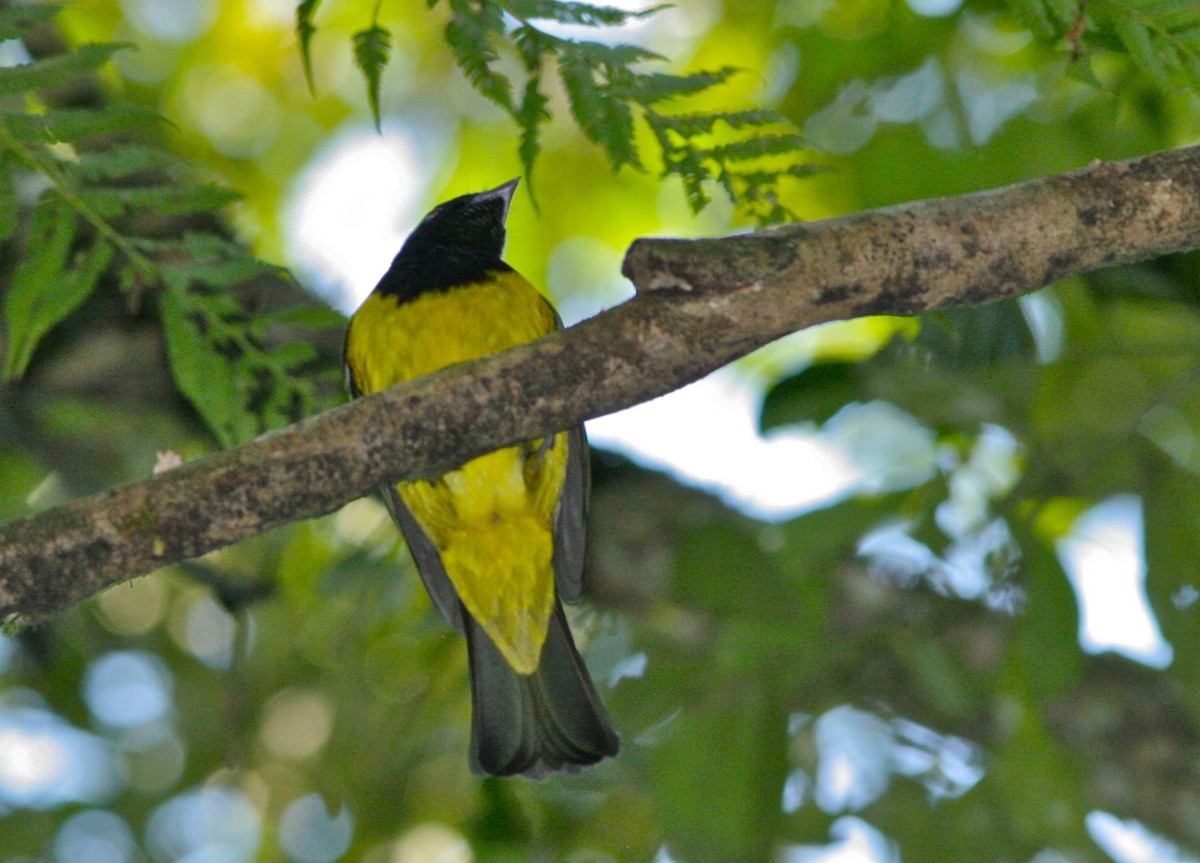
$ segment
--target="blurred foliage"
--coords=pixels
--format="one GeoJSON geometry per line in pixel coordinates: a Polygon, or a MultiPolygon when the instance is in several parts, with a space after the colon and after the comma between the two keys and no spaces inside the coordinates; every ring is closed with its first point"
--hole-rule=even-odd
{"type": "MultiPolygon", "coordinates": [[[[1025,299],[903,322],[882,319],[820,327],[747,360],[768,382],[760,422],[767,440],[803,429],[838,443],[865,478],[835,503],[776,524],[755,520],[698,491],[604,453],[595,454],[588,604],[572,613],[582,646],[626,744],[615,762],[543,782],[476,780],[466,769],[468,699],[462,644],[432,611],[385,511],[372,500],[119,587],[40,626],[0,640],[0,861],[423,860],[818,861],[839,850],[851,859],[1121,861],[1113,829],[1148,843],[1150,860],[1200,850],[1198,551],[1200,444],[1200,261],[1191,255],[1071,279],[1025,299]],[[1097,563],[1145,562],[1147,611],[1122,593],[1125,618],[1149,613],[1170,653],[1087,653],[1080,644],[1080,603],[1065,550],[1078,541],[1097,563]],[[1104,507],[1126,514],[1104,532],[1080,532],[1104,507]]],[[[332,400],[341,337],[313,299],[247,254],[286,261],[291,203],[312,181],[306,171],[342,135],[399,122],[417,142],[408,226],[429,201],[498,183],[531,163],[527,129],[471,89],[444,38],[447,21],[485,4],[309,3],[312,96],[297,42],[293,4],[85,0],[54,19],[39,6],[0,5],[0,37],[24,36],[0,45],[0,107],[8,136],[0,169],[1,278],[8,378],[0,390],[0,516],[11,519],[148,473],[162,449],[191,456],[332,400]],[[213,212],[233,188],[232,230],[213,212]],[[354,64],[378,77],[365,91],[354,64]]],[[[691,95],[702,113],[771,110],[804,133],[825,172],[779,189],[778,203],[807,218],[988,187],[1190,142],[1200,137],[1200,106],[1188,80],[1192,4],[1026,3],[907,4],[885,0],[694,0],[626,22],[619,39],[670,58],[679,81],[735,66],[749,71],[722,79],[720,107],[707,90],[691,95]]],[[[718,234],[743,223],[718,197],[697,218],[677,186],[631,170],[612,174],[607,144],[564,123],[537,122],[539,208],[513,207],[509,260],[564,304],[610,294],[620,249],[641,233],[718,234]]],[[[545,76],[547,113],[571,115],[573,93],[545,76]]],[[[641,160],[658,145],[645,127],[627,140],[641,160]]],[[[530,70],[501,50],[496,69],[518,81],[530,70]]],[[[485,38],[501,42],[521,25],[509,21],[485,38]]]]}

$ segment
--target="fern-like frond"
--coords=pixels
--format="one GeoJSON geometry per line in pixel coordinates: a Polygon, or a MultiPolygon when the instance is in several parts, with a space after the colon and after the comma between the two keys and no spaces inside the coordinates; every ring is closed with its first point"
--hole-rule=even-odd
{"type": "Polygon", "coordinates": [[[296,7],[296,29],[303,67],[310,93],[315,93],[315,88],[312,70],[311,53],[311,40],[317,30],[313,20],[321,0],[301,0],[296,7]]]}
{"type": "Polygon", "coordinates": [[[739,70],[733,67],[723,67],[719,69],[684,75],[677,75],[658,73],[638,75],[633,83],[635,89],[633,95],[640,104],[653,105],[663,100],[694,95],[724,83],[739,70]]]}
{"type": "Polygon", "coordinates": [[[1105,0],[1096,6],[1094,13],[1101,24],[1110,24],[1135,65],[1161,87],[1166,88],[1183,84],[1200,93],[1200,2],[1186,0],[1105,0]]]}
{"type": "MultiPolygon", "coordinates": [[[[444,33],[457,63],[473,88],[511,115],[520,133],[518,153],[527,179],[539,154],[542,126],[550,120],[550,99],[542,87],[556,64],[569,111],[585,137],[601,148],[614,170],[626,166],[641,170],[647,157],[639,151],[637,131],[639,117],[649,125],[660,150],[663,173],[680,179],[692,207],[698,211],[710,201],[706,188],[716,179],[742,209],[761,219],[768,210],[773,219],[780,211],[761,204],[775,194],[761,175],[752,183],[735,179],[743,169],[736,164],[796,153],[803,147],[797,135],[766,130],[782,123],[774,112],[757,110],[670,114],[660,111],[661,104],[704,94],[727,82],[736,72],[731,66],[679,75],[644,68],[666,58],[640,45],[562,36],[539,22],[597,28],[618,26],[659,13],[664,5],[635,10],[571,0],[447,0],[450,15],[444,33]],[[512,49],[524,68],[524,82],[514,82],[498,68],[502,50],[512,49]],[[718,128],[745,132],[738,141],[708,141],[718,128]]],[[[776,181],[794,176],[783,163],[770,174],[776,181]]],[[[438,0],[427,0],[432,9],[438,0]]]]}
{"type": "Polygon", "coordinates": [[[1076,24],[1082,14],[1082,10],[1080,0],[1011,0],[1017,12],[1042,39],[1049,41],[1066,32],[1076,24]]]}
{"type": "Polygon", "coordinates": [[[520,54],[526,69],[528,73],[540,72],[542,61],[544,57],[555,52],[558,41],[532,26],[528,24],[523,24],[512,31],[511,37],[520,54]]]}
{"type": "MultiPolygon", "coordinates": [[[[643,65],[664,60],[659,54],[636,45],[554,37],[530,24],[535,6],[539,16],[558,22],[597,26],[620,19],[581,14],[576,5],[540,0],[535,3],[512,0],[501,5],[521,22],[511,37],[530,72],[525,99],[540,88],[540,65],[550,57],[556,61],[570,111],[585,136],[602,148],[613,167],[643,167],[634,130],[638,114],[647,122],[659,147],[664,175],[679,177],[691,207],[698,212],[710,202],[707,186],[714,181],[745,211],[761,221],[778,219],[783,213],[775,186],[785,177],[795,177],[794,162],[776,158],[778,164],[767,170],[759,164],[765,158],[793,156],[804,147],[798,134],[766,131],[786,125],[780,116],[769,110],[668,114],[659,110],[661,104],[702,94],[727,82],[738,71],[730,66],[683,75],[643,70],[643,65]],[[742,134],[738,140],[712,140],[720,128],[742,134]],[[750,170],[756,171],[752,181],[740,177],[750,170]]],[[[536,154],[525,137],[522,144],[522,160],[528,174],[536,154]]],[[[524,133],[529,121],[516,118],[524,133]]],[[[653,14],[658,8],[643,10],[639,15],[653,14]]]]}
{"type": "Polygon", "coordinates": [[[89,152],[87,158],[74,163],[64,165],[64,171],[81,185],[101,182],[107,180],[122,180],[129,181],[140,176],[153,175],[169,172],[178,167],[178,159],[172,154],[158,148],[136,143],[117,144],[108,149],[89,152]]]}
{"type": "MultiPolygon", "coordinates": [[[[165,274],[157,296],[172,373],[180,389],[223,444],[230,445],[249,439],[266,429],[292,422],[321,408],[315,383],[315,350],[307,340],[291,340],[272,346],[269,338],[274,320],[248,318],[240,302],[227,288],[251,277],[262,266],[247,260],[243,248],[231,243],[228,248],[233,257],[218,256],[194,261],[165,274]]],[[[312,321],[314,328],[345,325],[342,316],[330,313],[312,321]]],[[[297,317],[291,329],[308,323],[297,317]]],[[[195,234],[183,246],[195,245],[195,234]]]]}
{"type": "Polygon", "coordinates": [[[803,147],[803,140],[792,132],[766,132],[771,125],[785,129],[784,120],[770,111],[737,112],[729,115],[708,114],[665,115],[648,109],[647,120],[663,153],[664,173],[681,176],[689,205],[697,212],[710,202],[704,183],[712,180],[746,213],[764,225],[797,218],[780,201],[779,189],[784,179],[803,179],[816,172],[813,167],[796,163],[795,156],[803,147]]]}
{"type": "Polygon", "coordinates": [[[124,134],[133,129],[144,128],[147,124],[160,122],[162,118],[157,112],[136,103],[118,103],[96,108],[53,108],[39,114],[0,112],[0,119],[12,136],[21,142],[35,145],[53,142],[75,142],[99,136],[124,134]]]}
{"type": "Polygon", "coordinates": [[[488,99],[511,113],[513,109],[512,83],[506,76],[492,69],[491,65],[499,58],[491,40],[503,38],[505,30],[502,10],[499,5],[483,0],[477,5],[467,0],[451,0],[452,16],[445,29],[445,36],[459,66],[473,87],[488,99]]]}
{"type": "Polygon", "coordinates": [[[654,57],[638,48],[628,52],[619,49],[632,46],[601,46],[588,42],[561,41],[558,46],[558,61],[560,74],[572,113],[586,136],[604,149],[614,169],[626,165],[641,167],[641,162],[635,146],[633,108],[636,76],[621,62],[602,59],[606,57],[654,57]]]}
{"type": "Polygon", "coordinates": [[[1075,55],[1090,50],[1095,46],[1113,47],[1124,51],[1136,67],[1159,87],[1166,89],[1185,86],[1200,93],[1200,3],[1195,0],[1078,0],[1009,0],[1018,12],[1045,38],[1064,37],[1070,44],[1075,55]]]}
{"type": "Polygon", "coordinates": [[[179,279],[170,278],[166,289],[159,292],[158,306],[169,359],[176,384],[197,410],[208,426],[223,443],[249,439],[256,433],[257,425],[252,415],[241,407],[243,403],[236,367],[223,350],[232,348],[212,324],[222,319],[218,313],[210,308],[179,279]]]}
{"type": "Polygon", "coordinates": [[[353,38],[355,62],[366,79],[368,99],[377,131],[380,127],[380,116],[379,101],[380,79],[389,59],[391,47],[391,33],[376,22],[371,26],[354,34],[353,38]]]}
{"type": "Polygon", "coordinates": [[[315,383],[315,351],[307,339],[291,339],[272,345],[273,329],[286,324],[292,332],[301,327],[316,329],[344,325],[344,318],[329,310],[304,310],[250,318],[229,286],[244,283],[266,274],[278,276],[280,270],[249,256],[241,245],[218,235],[189,232],[182,240],[150,245],[157,257],[174,255],[180,262],[164,275],[159,297],[168,352],[176,382],[223,444],[232,445],[269,428],[295,421],[321,408],[315,383]]]}
{"type": "MultiPolygon", "coordinates": [[[[182,278],[184,284],[217,290],[227,286],[241,284],[266,274],[278,274],[278,269],[245,254],[244,250],[234,241],[217,234],[188,231],[181,237],[162,239],[139,237],[134,240],[137,250],[151,260],[172,261],[172,274],[182,278]]],[[[238,305],[235,295],[219,292],[209,303],[210,308],[219,303],[229,303],[228,309],[223,310],[224,314],[233,315],[237,313],[238,305]]]]}
{"type": "Polygon", "coordinates": [[[106,266],[112,250],[103,243],[94,245],[83,254],[87,259],[83,266],[75,267],[73,249],[77,235],[77,217],[70,207],[56,198],[46,197],[36,206],[28,234],[26,253],[16,268],[5,293],[3,310],[8,335],[4,366],[4,379],[11,380],[22,376],[41,338],[79,305],[89,294],[99,275],[95,265],[106,266]]]}
{"type": "Polygon", "coordinates": [[[571,112],[584,134],[591,140],[597,143],[602,143],[603,130],[604,94],[593,77],[593,68],[584,56],[577,52],[569,52],[559,59],[560,76],[568,97],[571,112]]]}
{"type": "Polygon", "coordinates": [[[96,214],[106,219],[115,219],[140,210],[152,212],[165,216],[178,216],[209,212],[220,209],[238,199],[236,194],[225,188],[211,185],[183,185],[155,184],[146,186],[121,187],[97,186],[82,188],[78,191],[76,199],[85,204],[96,214]]]}
{"type": "Polygon", "coordinates": [[[710,151],[711,157],[723,163],[754,160],[773,155],[784,155],[795,152],[803,146],[803,140],[797,135],[763,134],[744,140],[716,146],[710,151]]]}
{"type": "Polygon", "coordinates": [[[547,108],[549,100],[541,91],[540,76],[533,76],[528,80],[521,103],[515,114],[521,133],[521,142],[518,150],[530,195],[534,194],[532,180],[533,167],[540,150],[540,127],[551,118],[547,108]]]}
{"type": "Polygon", "coordinates": [[[36,62],[16,66],[0,68],[0,95],[20,93],[57,86],[63,82],[72,80],[80,75],[93,72],[105,64],[115,52],[129,46],[118,44],[92,44],[83,46],[72,52],[36,62]]]}
{"type": "Polygon", "coordinates": [[[622,43],[611,44],[591,41],[571,41],[572,50],[578,53],[588,62],[595,64],[609,64],[624,67],[634,63],[650,60],[663,61],[667,59],[662,55],[639,46],[622,43]]]}
{"type": "MultiPolygon", "coordinates": [[[[237,197],[227,190],[195,181],[187,163],[160,145],[160,116],[142,107],[114,100],[101,107],[56,108],[51,97],[32,99],[8,97],[0,106],[0,255],[11,265],[3,269],[4,377],[11,380],[24,375],[45,336],[100,287],[123,291],[131,308],[149,293],[157,298],[175,381],[222,443],[232,444],[317,409],[309,348],[275,347],[264,334],[279,325],[252,322],[235,289],[272,270],[219,232],[196,229],[179,237],[163,227],[181,215],[192,225],[219,224],[211,217],[237,197]]],[[[97,45],[0,71],[0,95],[69,88],[93,74],[118,47],[97,45]]],[[[7,6],[0,8],[0,33],[17,38],[51,18],[39,8],[24,17],[7,6]]]]}
{"type": "Polygon", "coordinates": [[[664,128],[683,138],[687,138],[710,134],[720,125],[736,130],[759,128],[786,123],[779,115],[768,109],[753,109],[726,113],[684,113],[668,115],[656,114],[656,121],[664,128]]]}
{"type": "Polygon", "coordinates": [[[556,0],[511,0],[506,5],[509,13],[522,20],[550,20],[558,23],[597,27],[618,26],[636,20],[648,17],[664,9],[666,5],[654,6],[641,10],[628,10],[616,7],[577,2],[556,2],[556,0]]]}

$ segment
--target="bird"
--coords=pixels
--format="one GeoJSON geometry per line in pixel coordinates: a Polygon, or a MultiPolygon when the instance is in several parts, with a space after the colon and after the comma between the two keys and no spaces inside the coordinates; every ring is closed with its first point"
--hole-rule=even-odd
{"type": "MultiPolygon", "coordinates": [[[[475,774],[543,778],[557,771],[575,771],[617,754],[621,742],[575,645],[561,601],[576,602],[582,595],[589,472],[586,434],[578,427],[480,456],[439,477],[387,485],[379,491],[402,534],[434,606],[466,639],[472,710],[469,763],[475,774]]],[[[528,280],[503,261],[507,215],[519,178],[487,191],[462,195],[435,206],[409,234],[383,277],[349,320],[344,349],[344,370],[350,397],[357,398],[444,368],[526,343],[562,327],[556,311],[528,280]]]]}

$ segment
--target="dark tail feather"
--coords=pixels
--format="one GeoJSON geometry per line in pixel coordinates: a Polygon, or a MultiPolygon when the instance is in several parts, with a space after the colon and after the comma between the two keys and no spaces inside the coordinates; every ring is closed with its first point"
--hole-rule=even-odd
{"type": "Polygon", "coordinates": [[[464,611],[469,658],[473,707],[470,759],[474,772],[498,775],[522,774],[539,779],[553,771],[590,765],[617,752],[620,743],[573,642],[561,604],[556,602],[538,670],[532,676],[519,675],[512,669],[480,626],[464,611]]]}

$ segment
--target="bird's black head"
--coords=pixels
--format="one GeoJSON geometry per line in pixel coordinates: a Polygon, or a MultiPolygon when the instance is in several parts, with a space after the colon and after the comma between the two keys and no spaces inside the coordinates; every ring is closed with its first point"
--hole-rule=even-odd
{"type": "Polygon", "coordinates": [[[483,280],[488,272],[512,269],[500,259],[506,236],[505,222],[509,206],[519,180],[515,179],[495,189],[461,196],[442,203],[429,212],[408,237],[376,290],[384,294],[397,296],[402,302],[429,291],[446,289],[483,280]]]}

